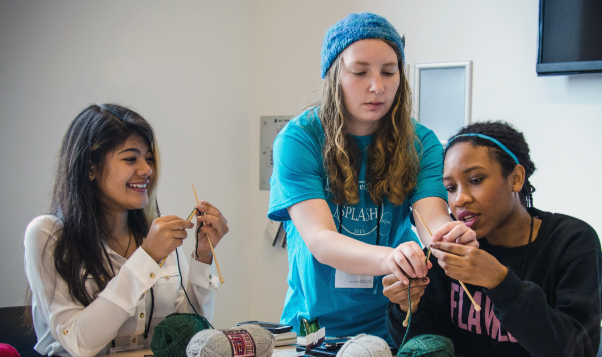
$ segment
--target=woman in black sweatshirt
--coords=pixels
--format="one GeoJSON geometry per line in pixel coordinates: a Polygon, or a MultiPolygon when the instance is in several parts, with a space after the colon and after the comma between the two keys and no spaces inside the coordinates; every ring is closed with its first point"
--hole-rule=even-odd
{"type": "MultiPolygon", "coordinates": [[[[529,155],[529,149],[523,135],[506,123],[488,122],[469,125],[451,138],[444,152],[444,181],[452,214],[476,232],[480,247],[476,248],[441,241],[441,237],[433,236],[431,261],[433,265],[425,279],[412,279],[410,293],[412,308],[410,329],[407,338],[422,334],[438,334],[452,339],[457,356],[596,356],[600,342],[602,258],[600,243],[596,233],[587,223],[565,215],[541,211],[532,207],[532,194],[535,190],[528,179],[536,169],[529,155]],[[463,281],[481,310],[476,309],[458,281],[463,281]]],[[[402,341],[407,330],[402,324],[409,308],[407,287],[391,275],[383,279],[384,293],[390,300],[387,317],[388,332],[398,346],[402,341]]]]}

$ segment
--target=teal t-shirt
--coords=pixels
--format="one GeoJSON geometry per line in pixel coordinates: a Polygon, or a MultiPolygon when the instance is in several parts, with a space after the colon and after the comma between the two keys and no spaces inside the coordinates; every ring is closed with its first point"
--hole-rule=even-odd
{"type": "Polygon", "coordinates": [[[318,109],[307,110],[292,120],[281,131],[273,143],[274,166],[270,184],[269,218],[276,221],[283,221],[287,236],[289,269],[288,280],[289,286],[280,323],[294,326],[295,331],[299,331],[300,318],[312,319],[318,317],[320,325],[326,328],[326,336],[352,336],[363,332],[388,339],[385,322],[386,307],[389,301],[382,293],[382,277],[374,278],[374,288],[334,288],[335,269],[316,260],[303,241],[289,216],[287,208],[302,201],[310,199],[324,199],[328,204],[336,226],[345,235],[369,244],[377,244],[377,231],[380,236],[378,240],[379,245],[393,247],[405,242],[418,239],[411,229],[410,208],[413,203],[425,197],[439,197],[446,200],[447,196],[442,180],[442,146],[433,132],[414,121],[418,141],[415,145],[420,157],[420,170],[416,187],[401,205],[394,206],[386,198],[379,209],[371,200],[365,182],[367,148],[373,140],[373,136],[354,137],[362,153],[362,163],[359,178],[359,203],[340,207],[330,200],[331,194],[323,163],[322,146],[324,139],[324,132],[318,116],[318,109]]]}

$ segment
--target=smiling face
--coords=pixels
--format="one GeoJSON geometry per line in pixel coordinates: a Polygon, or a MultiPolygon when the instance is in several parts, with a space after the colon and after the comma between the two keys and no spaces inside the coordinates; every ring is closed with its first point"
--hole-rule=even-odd
{"type": "Polygon", "coordinates": [[[147,187],[154,178],[155,163],[153,155],[145,139],[137,134],[130,135],[123,145],[106,155],[101,174],[93,167],[92,180],[97,180],[101,199],[114,213],[122,213],[127,210],[142,209],[148,205],[147,187]]]}
{"type": "MultiPolygon", "coordinates": [[[[444,166],[443,183],[447,190],[449,206],[454,216],[475,231],[478,239],[487,236],[507,223],[513,212],[521,209],[520,199],[517,192],[521,189],[523,182],[520,177],[514,172],[507,177],[502,174],[502,166],[494,160],[487,147],[481,146],[474,146],[469,143],[458,143],[448,150],[445,157],[444,166]]],[[[520,171],[521,166],[517,165],[516,170],[520,171]]]]}
{"type": "Polygon", "coordinates": [[[349,134],[361,136],[373,134],[378,128],[380,119],[389,111],[393,104],[400,82],[400,73],[396,53],[391,46],[379,39],[367,39],[355,42],[346,48],[341,55],[341,65],[340,82],[343,93],[343,101],[349,115],[347,123],[349,134]]]}

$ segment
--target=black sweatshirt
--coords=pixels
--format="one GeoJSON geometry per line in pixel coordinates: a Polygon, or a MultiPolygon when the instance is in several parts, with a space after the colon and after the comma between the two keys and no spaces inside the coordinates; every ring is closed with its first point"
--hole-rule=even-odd
{"type": "MultiPolygon", "coordinates": [[[[600,242],[593,228],[584,222],[569,216],[529,209],[530,214],[542,221],[537,237],[529,247],[504,248],[490,245],[485,238],[479,240],[480,248],[489,253],[509,269],[506,277],[499,285],[491,289],[465,284],[482,309],[477,313],[458,281],[450,279],[439,265],[436,258],[432,257],[433,266],[428,273],[430,281],[420,302],[418,311],[411,316],[411,324],[407,339],[422,334],[437,334],[453,339],[456,355],[473,356],[595,356],[598,350],[601,334],[601,310],[602,258],[600,242]],[[520,278],[525,262],[524,279],[520,278]]],[[[387,312],[387,328],[392,339],[398,345],[402,342],[406,329],[401,325],[407,314],[396,304],[390,303],[387,312]]]]}

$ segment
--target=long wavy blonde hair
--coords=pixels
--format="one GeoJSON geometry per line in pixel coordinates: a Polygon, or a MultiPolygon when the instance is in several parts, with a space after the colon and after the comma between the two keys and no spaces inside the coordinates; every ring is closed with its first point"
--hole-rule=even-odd
{"type": "MultiPolygon", "coordinates": [[[[400,74],[400,83],[394,100],[394,104],[389,111],[380,121],[379,127],[375,133],[373,141],[368,148],[366,168],[366,180],[372,202],[379,205],[385,196],[394,205],[402,204],[410,191],[415,187],[419,168],[419,155],[414,145],[417,139],[411,117],[412,100],[410,87],[404,72],[401,55],[394,43],[383,39],[396,52],[400,74]]],[[[349,114],[344,104],[340,80],[341,64],[340,53],[325,76],[320,104],[320,118],[325,134],[325,141],[323,146],[324,166],[330,180],[329,187],[333,194],[332,201],[338,204],[355,204],[359,202],[359,173],[361,165],[361,154],[358,146],[348,133],[347,120],[349,114]]]]}

